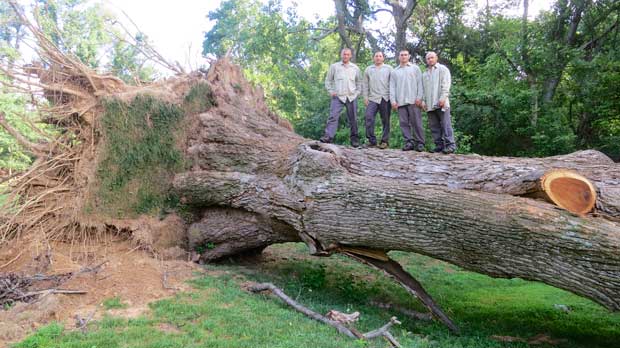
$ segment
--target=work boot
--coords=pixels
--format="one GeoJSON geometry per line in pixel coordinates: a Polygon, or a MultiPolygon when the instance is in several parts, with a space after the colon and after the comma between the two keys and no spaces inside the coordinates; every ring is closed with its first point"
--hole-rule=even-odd
{"type": "Polygon", "coordinates": [[[387,149],[389,146],[390,145],[386,142],[381,142],[378,146],[379,149],[387,149]]]}
{"type": "Polygon", "coordinates": [[[442,150],[442,153],[447,154],[451,154],[455,152],[456,148],[451,146],[452,147],[448,147],[442,150]]]}
{"type": "Polygon", "coordinates": [[[351,146],[354,148],[359,148],[360,146],[360,144],[358,140],[352,140],[351,142],[351,146]]]}
{"type": "Polygon", "coordinates": [[[442,147],[437,146],[431,151],[434,153],[438,153],[443,152],[444,148],[442,147]]]}
{"type": "Polygon", "coordinates": [[[419,152],[423,152],[425,151],[425,147],[424,144],[420,143],[415,146],[415,151],[419,152]]]}
{"type": "Polygon", "coordinates": [[[320,142],[325,143],[332,143],[333,141],[334,140],[326,135],[322,136],[319,140],[320,142]]]}
{"type": "Polygon", "coordinates": [[[402,147],[402,151],[410,151],[414,150],[415,146],[414,145],[412,142],[407,142],[403,148],[402,147]]]}

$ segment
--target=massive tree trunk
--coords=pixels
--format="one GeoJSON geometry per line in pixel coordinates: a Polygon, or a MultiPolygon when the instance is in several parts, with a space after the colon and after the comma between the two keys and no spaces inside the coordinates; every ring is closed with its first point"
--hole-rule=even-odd
{"type": "MultiPolygon", "coordinates": [[[[187,140],[187,155],[193,163],[192,169],[174,177],[174,187],[185,203],[203,208],[204,218],[190,228],[190,243],[212,243],[202,257],[209,260],[246,250],[259,249],[278,241],[305,241],[315,255],[324,255],[350,247],[412,251],[450,262],[467,269],[496,277],[517,277],[540,281],[590,298],[612,310],[620,310],[620,168],[604,155],[594,151],[547,158],[498,158],[473,155],[446,155],[371,149],[353,149],[306,140],[294,133],[286,123],[267,110],[260,95],[244,81],[238,68],[225,61],[219,61],[211,69],[207,78],[213,89],[219,106],[197,116],[187,140]],[[528,197],[540,189],[540,179],[546,173],[557,168],[573,170],[588,178],[597,189],[595,213],[574,214],[545,201],[528,197]],[[227,234],[226,222],[243,221],[239,229],[227,234]]],[[[570,178],[556,185],[560,193],[579,188],[570,178]]],[[[574,199],[594,199],[594,193],[580,192],[574,199]]]]}

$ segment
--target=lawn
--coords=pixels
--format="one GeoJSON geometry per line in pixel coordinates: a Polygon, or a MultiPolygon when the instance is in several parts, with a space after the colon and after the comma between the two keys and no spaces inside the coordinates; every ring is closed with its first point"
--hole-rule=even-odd
{"type": "MultiPolygon", "coordinates": [[[[338,256],[327,258],[310,257],[304,244],[286,244],[269,247],[261,258],[234,260],[205,266],[207,273],[192,280],[193,291],[179,294],[173,298],[152,303],[150,314],[136,319],[126,319],[109,316],[90,325],[86,334],[54,323],[43,328],[14,347],[53,347],[279,347],[389,347],[385,340],[357,341],[340,335],[333,329],[309,319],[282,304],[278,298],[244,292],[241,285],[247,281],[273,282],[297,301],[323,314],[331,309],[362,312],[361,319],[355,326],[362,331],[374,329],[386,323],[393,314],[404,323],[391,331],[404,347],[529,347],[525,342],[503,342],[490,336],[509,336],[527,339],[540,334],[556,341],[556,347],[618,347],[620,340],[620,313],[613,314],[590,301],[542,284],[516,279],[495,279],[462,270],[454,266],[412,253],[394,252],[390,254],[425,285],[427,289],[461,329],[461,336],[455,336],[439,323],[414,320],[396,311],[379,308],[376,303],[388,303],[422,311],[419,303],[388,278],[352,260],[338,256]]],[[[536,347],[551,347],[548,343],[536,347]]]]}

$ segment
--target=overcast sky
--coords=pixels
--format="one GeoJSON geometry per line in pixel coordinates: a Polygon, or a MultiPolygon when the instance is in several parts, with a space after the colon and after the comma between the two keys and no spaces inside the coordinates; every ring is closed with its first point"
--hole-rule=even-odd
{"type": "MultiPolygon", "coordinates": [[[[194,69],[206,63],[201,56],[204,33],[214,25],[207,18],[208,13],[219,7],[220,0],[197,1],[193,0],[177,0],[170,2],[147,0],[103,0],[104,4],[117,13],[119,18],[124,16],[120,10],[124,11],[151,40],[159,51],[169,60],[176,60],[184,66],[194,69]]],[[[317,15],[324,17],[331,15],[333,11],[333,0],[301,0],[296,3],[300,14],[310,19],[317,15]]],[[[291,5],[296,1],[284,0],[285,5],[291,5]]]]}
{"type": "MultiPolygon", "coordinates": [[[[208,0],[204,1],[190,0],[161,1],[145,0],[103,0],[104,3],[120,17],[124,16],[120,11],[124,11],[138,26],[140,30],[147,34],[158,50],[169,60],[175,60],[186,67],[194,69],[206,63],[201,56],[202,46],[205,31],[209,30],[213,24],[207,18],[207,14],[219,7],[220,0],[208,0]]],[[[284,0],[285,5],[297,4],[299,14],[312,20],[317,14],[323,18],[333,14],[334,10],[333,0],[284,0]]],[[[551,0],[533,0],[530,6],[530,12],[532,17],[542,9],[546,9],[550,7],[551,0]]],[[[478,0],[480,4],[487,0],[478,0]]]]}

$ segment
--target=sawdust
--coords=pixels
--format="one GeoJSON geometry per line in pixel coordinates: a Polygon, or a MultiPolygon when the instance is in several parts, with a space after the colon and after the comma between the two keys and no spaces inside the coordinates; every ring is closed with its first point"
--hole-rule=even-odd
{"type": "Polygon", "coordinates": [[[53,294],[45,295],[31,303],[17,303],[7,310],[0,309],[0,348],[20,340],[38,328],[53,321],[57,321],[69,328],[76,328],[76,318],[86,318],[99,319],[106,313],[117,316],[133,318],[144,314],[148,309],[148,303],[174,295],[176,292],[189,290],[190,286],[185,282],[195,276],[196,272],[201,272],[201,268],[193,262],[187,261],[187,255],[171,252],[178,258],[163,257],[141,249],[132,241],[108,235],[107,239],[89,245],[73,245],[66,243],[52,243],[29,240],[16,240],[0,250],[0,274],[13,272],[22,275],[44,274],[49,275],[83,271],[60,285],[60,289],[81,290],[88,292],[84,294],[53,294]],[[107,310],[102,304],[106,299],[118,297],[126,307],[107,310]],[[97,265],[102,265],[97,271],[84,272],[85,267],[91,267],[97,265]]]}

